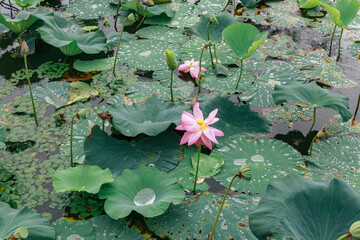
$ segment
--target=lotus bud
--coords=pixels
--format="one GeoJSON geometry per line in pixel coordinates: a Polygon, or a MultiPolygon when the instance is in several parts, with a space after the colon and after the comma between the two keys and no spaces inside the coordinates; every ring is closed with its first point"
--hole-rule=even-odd
{"type": "Polygon", "coordinates": [[[210,47],[213,45],[213,44],[211,40],[210,40],[205,44],[210,47]]]}
{"type": "Polygon", "coordinates": [[[110,27],[111,25],[107,17],[106,16],[104,20],[104,24],[106,27],[110,27]]]}
{"type": "Polygon", "coordinates": [[[136,18],[134,14],[132,13],[130,14],[129,14],[127,18],[130,24],[131,23],[132,23],[136,21],[136,18]]]}
{"type": "Polygon", "coordinates": [[[102,120],[106,120],[110,118],[111,116],[111,114],[109,113],[97,113],[97,114],[102,120]]]}
{"type": "Polygon", "coordinates": [[[349,231],[352,237],[354,237],[356,239],[360,239],[360,221],[357,221],[353,223],[350,227],[349,231]]]}
{"type": "Polygon", "coordinates": [[[242,178],[248,181],[251,179],[251,169],[249,165],[245,163],[245,164],[242,165],[238,176],[239,176],[240,180],[242,178]]]}
{"type": "Polygon", "coordinates": [[[87,118],[86,110],[87,109],[83,108],[79,111],[78,116],[79,114],[80,118],[85,119],[87,118]]]}
{"type": "Polygon", "coordinates": [[[219,24],[217,19],[213,13],[210,17],[210,22],[215,24],[218,25],[219,24]]]}
{"type": "Polygon", "coordinates": [[[178,65],[178,63],[176,59],[176,57],[174,53],[174,51],[171,51],[167,49],[166,52],[166,62],[169,68],[173,70],[177,69],[178,65]]]}
{"type": "Polygon", "coordinates": [[[29,52],[29,48],[25,40],[23,40],[21,47],[21,51],[25,53],[28,53],[29,52]]]}
{"type": "Polygon", "coordinates": [[[316,137],[320,138],[324,138],[326,135],[326,133],[325,132],[320,130],[317,134],[316,137]]]}
{"type": "Polygon", "coordinates": [[[17,229],[16,230],[14,236],[15,238],[20,239],[24,239],[28,237],[28,231],[26,227],[21,227],[17,229]]]}

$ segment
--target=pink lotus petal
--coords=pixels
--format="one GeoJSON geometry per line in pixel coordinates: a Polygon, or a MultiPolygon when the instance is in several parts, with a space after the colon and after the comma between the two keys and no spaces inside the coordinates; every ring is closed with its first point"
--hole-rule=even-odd
{"type": "Polygon", "coordinates": [[[193,78],[196,79],[198,78],[199,74],[199,67],[195,68],[197,67],[191,67],[190,69],[190,73],[193,78]]]}
{"type": "Polygon", "coordinates": [[[224,136],[224,133],[221,131],[215,128],[210,127],[208,127],[212,129],[213,132],[214,130],[215,136],[224,136]]]}
{"type": "Polygon", "coordinates": [[[189,139],[191,135],[191,133],[185,132],[182,138],[181,137],[180,145],[182,145],[189,141],[189,139]]]}
{"type": "Polygon", "coordinates": [[[203,133],[206,137],[212,141],[217,144],[219,144],[216,139],[215,137],[215,133],[212,127],[206,127],[208,128],[204,131],[203,132],[203,133]]]}
{"type": "Polygon", "coordinates": [[[203,119],[203,114],[199,107],[199,102],[196,102],[193,109],[195,119],[203,119]]]}
{"type": "Polygon", "coordinates": [[[218,111],[218,109],[213,110],[209,115],[208,118],[205,119],[205,123],[206,121],[209,125],[212,124],[213,124],[213,120],[214,120],[216,115],[218,111]]]}
{"type": "Polygon", "coordinates": [[[211,150],[212,150],[212,147],[211,140],[204,135],[202,135],[201,138],[202,142],[211,150]]]}
{"type": "Polygon", "coordinates": [[[198,132],[191,132],[190,135],[191,133],[188,143],[189,146],[195,143],[201,136],[202,132],[200,131],[198,132]]]}
{"type": "Polygon", "coordinates": [[[195,143],[196,146],[200,146],[202,143],[202,141],[200,137],[195,143]]]}
{"type": "Polygon", "coordinates": [[[201,71],[204,72],[208,71],[207,70],[206,68],[202,67],[201,66],[201,71]]]}

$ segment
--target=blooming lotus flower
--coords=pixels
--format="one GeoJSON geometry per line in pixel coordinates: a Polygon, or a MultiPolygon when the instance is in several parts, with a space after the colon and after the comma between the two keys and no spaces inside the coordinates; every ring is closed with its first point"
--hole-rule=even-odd
{"type": "MultiPolygon", "coordinates": [[[[193,58],[191,61],[185,61],[185,63],[180,65],[178,69],[178,70],[183,72],[186,73],[190,72],[191,76],[195,79],[197,79],[199,76],[199,71],[200,73],[199,66],[199,61],[197,61],[195,62],[193,58]]],[[[206,69],[202,67],[201,70],[202,71],[204,72],[207,71],[206,69]]]]}
{"type": "Polygon", "coordinates": [[[197,101],[193,111],[195,116],[185,111],[183,112],[181,120],[181,125],[176,127],[176,130],[184,130],[186,131],[183,136],[181,140],[180,145],[181,145],[187,142],[189,146],[195,143],[198,147],[202,142],[210,149],[212,149],[212,145],[211,141],[219,145],[215,137],[218,136],[224,136],[223,132],[219,130],[209,126],[210,125],[216,123],[220,119],[215,117],[218,111],[218,109],[213,110],[205,120],[204,119],[203,114],[199,107],[199,103],[197,101]]]}

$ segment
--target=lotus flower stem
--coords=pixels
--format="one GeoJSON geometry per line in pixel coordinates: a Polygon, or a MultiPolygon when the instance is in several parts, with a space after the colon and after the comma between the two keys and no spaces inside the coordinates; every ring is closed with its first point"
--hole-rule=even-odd
{"type": "Polygon", "coordinates": [[[341,52],[341,42],[343,31],[345,29],[341,28],[341,31],[339,39],[338,51],[338,55],[336,61],[339,61],[341,52]]]}
{"type": "Polygon", "coordinates": [[[74,118],[79,116],[77,115],[79,114],[75,114],[72,118],[71,123],[70,139],[70,155],[71,163],[71,167],[74,167],[73,156],[73,130],[74,118]]]}
{"type": "MultiPolygon", "coordinates": [[[[27,62],[27,53],[24,51],[23,50],[24,55],[24,59],[25,71],[29,87],[30,94],[32,102],[33,111],[34,115],[34,119],[36,124],[37,127],[38,125],[37,115],[36,113],[35,104],[34,102],[32,90],[31,83],[29,75],[28,67],[27,62]]],[[[20,42],[22,43],[21,46],[24,43],[20,36],[20,42]]],[[[26,46],[27,48],[27,45],[26,46]]],[[[27,50],[28,52],[28,49],[27,50]]]]}
{"type": "Polygon", "coordinates": [[[329,56],[331,56],[332,52],[332,49],[333,41],[336,29],[336,25],[335,25],[333,30],[331,39],[330,46],[329,56]]]}
{"type": "Polygon", "coordinates": [[[214,53],[216,61],[216,64],[218,64],[218,60],[216,50],[215,44],[213,44],[214,49],[214,53]]]}
{"type": "Polygon", "coordinates": [[[222,10],[223,13],[225,11],[227,7],[230,3],[231,0],[228,0],[226,4],[222,10]]]}
{"type": "Polygon", "coordinates": [[[312,154],[313,144],[315,140],[317,135],[315,136],[314,137],[311,142],[309,154],[310,157],[312,154]]]}
{"type": "Polygon", "coordinates": [[[316,107],[314,107],[313,114],[313,122],[310,129],[309,130],[306,135],[306,136],[309,135],[309,134],[313,128],[315,124],[316,118],[316,107]]]}
{"type": "MultiPolygon", "coordinates": [[[[211,48],[211,46],[208,46],[210,55],[211,61],[212,66],[214,67],[213,58],[211,48]]],[[[210,40],[210,34],[209,29],[211,22],[210,20],[207,26],[207,36],[209,42],[210,40]]]]}
{"type": "Polygon", "coordinates": [[[116,52],[115,57],[113,69],[113,73],[115,76],[115,71],[117,60],[118,53],[120,46],[120,44],[122,37],[125,25],[125,23],[126,19],[125,18],[122,24],[122,28],[119,39],[116,52]]]}
{"type": "Polygon", "coordinates": [[[213,238],[214,233],[219,217],[221,213],[222,208],[225,202],[227,196],[232,184],[235,179],[235,178],[239,176],[239,173],[235,174],[237,175],[234,175],[229,184],[225,194],[224,196],[221,204],[216,218],[210,235],[209,240],[212,240],[213,238]]]}
{"type": "Polygon", "coordinates": [[[336,240],[342,240],[347,238],[350,236],[347,234],[345,234],[343,235],[336,240]]]}
{"type": "Polygon", "coordinates": [[[239,85],[242,74],[243,68],[243,59],[241,59],[240,73],[239,76],[236,86],[236,89],[238,89],[238,85],[239,85]]]}
{"type": "Polygon", "coordinates": [[[136,28],[137,30],[139,28],[145,19],[147,14],[147,8],[149,7],[146,7],[144,15],[140,22],[136,28]]]}
{"type": "Polygon", "coordinates": [[[202,70],[201,72],[202,66],[202,60],[203,52],[206,47],[206,46],[205,44],[201,51],[199,63],[199,72],[200,70],[199,77],[198,91],[198,95],[200,95],[201,89],[202,76],[201,74],[202,70]]]}
{"type": "Polygon", "coordinates": [[[359,107],[360,101],[360,92],[359,94],[357,104],[353,119],[352,120],[351,126],[353,126],[355,123],[355,121],[359,107]]]}
{"type": "Polygon", "coordinates": [[[201,149],[201,143],[198,147],[198,153],[197,164],[195,178],[193,190],[193,193],[196,194],[196,188],[198,173],[200,159],[201,149]]]}
{"type": "Polygon", "coordinates": [[[171,68],[171,74],[170,89],[171,97],[171,101],[174,102],[173,91],[173,71],[171,68]]]}
{"type": "Polygon", "coordinates": [[[118,15],[121,3],[121,0],[119,0],[117,6],[117,12],[115,18],[114,29],[115,27],[116,32],[118,32],[117,25],[118,15]]]}

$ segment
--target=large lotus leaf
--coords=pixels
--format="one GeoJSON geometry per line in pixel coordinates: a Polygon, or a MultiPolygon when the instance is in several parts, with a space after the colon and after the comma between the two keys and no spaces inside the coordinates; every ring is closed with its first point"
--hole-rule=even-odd
{"type": "Polygon", "coordinates": [[[111,4],[111,0],[73,0],[69,5],[68,9],[67,10],[75,15],[76,18],[85,19],[96,19],[100,17],[107,17],[116,15],[116,13],[117,7],[111,4]]]}
{"type": "Polygon", "coordinates": [[[179,145],[180,141],[180,137],[175,132],[169,130],[154,137],[150,137],[140,140],[137,142],[132,141],[132,142],[117,140],[109,136],[105,133],[96,125],[92,130],[92,134],[85,141],[84,148],[86,156],[86,160],[87,164],[96,165],[100,166],[102,169],[109,168],[115,176],[120,174],[125,169],[136,169],[140,165],[146,165],[153,164],[161,170],[165,171],[169,171],[176,167],[182,156],[179,145]]]}
{"type": "Polygon", "coordinates": [[[114,182],[104,185],[99,193],[99,198],[106,198],[105,205],[105,211],[111,218],[116,219],[128,216],[132,211],[136,211],[146,217],[154,217],[163,214],[168,208],[170,204],[176,205],[181,203],[185,197],[184,189],[176,180],[154,167],[146,167],[142,165],[136,170],[131,170],[127,169],[123,171],[121,175],[115,178],[114,182]]]}
{"type": "Polygon", "coordinates": [[[360,25],[359,27],[360,19],[360,12],[358,12],[358,13],[354,19],[347,27],[347,29],[352,30],[360,30],[360,25]]]}
{"type": "Polygon", "coordinates": [[[360,178],[359,174],[360,170],[360,163],[358,160],[360,157],[360,151],[359,147],[360,139],[354,136],[344,136],[340,137],[333,137],[316,142],[313,145],[312,155],[305,158],[315,164],[315,166],[311,165],[308,169],[308,177],[315,179],[313,180],[329,181],[335,178],[341,179],[359,193],[360,191],[360,178]]]}
{"type": "Polygon", "coordinates": [[[4,128],[0,127],[0,150],[4,150],[6,147],[5,143],[6,139],[6,133],[4,128]]]}
{"type": "MultiPolygon", "coordinates": [[[[213,154],[209,155],[201,153],[200,155],[199,162],[198,177],[201,178],[210,178],[210,177],[215,175],[221,170],[221,166],[224,164],[224,160],[220,157],[218,156],[213,154]]],[[[198,157],[198,153],[196,152],[191,156],[193,169],[191,172],[195,177],[196,172],[198,157]]]]}
{"type": "Polygon", "coordinates": [[[228,76],[220,75],[216,75],[215,71],[213,69],[209,69],[206,73],[202,81],[202,87],[212,91],[221,91],[227,93],[234,93],[245,90],[246,89],[250,87],[255,80],[255,79],[251,72],[250,72],[243,70],[238,89],[235,89],[239,76],[240,72],[240,68],[232,68],[228,70],[230,71],[228,76]]]}
{"type": "Polygon", "coordinates": [[[274,183],[269,186],[266,193],[263,195],[258,208],[250,214],[250,227],[252,231],[260,240],[264,240],[271,236],[275,239],[293,239],[312,240],[335,239],[345,234],[350,225],[360,218],[360,196],[342,181],[335,179],[329,183],[317,182],[295,175],[291,175],[274,183]]]}
{"type": "Polygon", "coordinates": [[[166,49],[172,50],[176,53],[178,58],[180,57],[180,47],[175,44],[152,40],[138,40],[126,44],[120,48],[118,53],[119,61],[130,66],[138,68],[144,70],[161,70],[169,68],[166,63],[165,56],[166,49]]]}
{"type": "Polygon", "coordinates": [[[71,221],[67,219],[63,218],[61,218],[52,224],[52,225],[55,229],[56,233],[56,239],[76,240],[80,239],[87,240],[96,240],[95,233],[92,225],[91,222],[83,220],[81,221],[71,221]]]}
{"type": "Polygon", "coordinates": [[[107,70],[113,67],[115,59],[115,57],[108,57],[110,58],[106,58],[84,61],[79,59],[75,61],[73,65],[76,70],[84,72],[103,71],[107,70]]]}
{"type": "MultiPolygon", "coordinates": [[[[182,53],[183,51],[182,59],[183,61],[190,60],[194,58],[195,61],[199,61],[199,56],[200,58],[201,51],[204,45],[208,42],[200,38],[196,38],[188,41],[184,44],[182,46],[182,53]]],[[[223,42],[216,44],[216,50],[218,61],[218,63],[224,64],[233,64],[236,62],[237,58],[236,56],[230,48],[223,42]]],[[[202,66],[207,67],[211,66],[211,60],[209,51],[204,50],[202,60],[202,66]]]]}
{"type": "Polygon", "coordinates": [[[106,215],[97,216],[92,218],[88,220],[93,226],[96,238],[96,240],[111,240],[120,239],[143,240],[150,239],[150,236],[146,235],[140,235],[140,231],[128,227],[123,219],[119,220],[114,220],[106,215]]]}
{"type": "Polygon", "coordinates": [[[291,37],[287,35],[283,35],[279,34],[280,35],[275,35],[270,38],[271,39],[266,39],[263,44],[259,47],[259,51],[264,54],[272,57],[279,58],[291,58],[295,56],[296,55],[304,55],[304,51],[298,48],[296,44],[292,39],[291,37]]]}
{"type": "Polygon", "coordinates": [[[10,0],[13,2],[19,6],[19,7],[26,8],[37,4],[44,1],[45,0],[10,0]]]}
{"type": "Polygon", "coordinates": [[[315,50],[304,56],[299,56],[295,57],[293,61],[294,65],[298,67],[304,74],[308,78],[313,79],[324,84],[337,88],[351,87],[356,86],[356,82],[349,79],[342,73],[340,69],[336,64],[335,59],[327,56],[327,52],[324,50],[315,50]]]}
{"type": "Polygon", "coordinates": [[[183,33],[176,29],[169,28],[164,26],[150,26],[141,29],[136,32],[136,36],[140,38],[150,39],[175,43],[181,43],[186,42],[187,38],[183,33]]]}
{"type": "Polygon", "coordinates": [[[279,10],[275,10],[271,8],[267,8],[265,12],[268,16],[269,14],[271,16],[267,19],[270,24],[279,27],[289,28],[302,27],[306,26],[311,20],[306,18],[300,17],[295,14],[290,13],[279,10]]]}
{"type": "Polygon", "coordinates": [[[85,99],[100,95],[99,94],[99,92],[94,88],[88,84],[83,82],[77,81],[79,82],[72,82],[70,85],[68,95],[69,93],[69,102],[66,104],[68,105],[80,100],[85,99]]]}
{"type": "Polygon", "coordinates": [[[341,135],[341,136],[354,134],[359,134],[360,132],[360,125],[358,121],[356,121],[353,125],[352,123],[352,119],[346,122],[343,122],[340,115],[336,115],[331,119],[329,121],[325,126],[325,131],[327,135],[332,136],[337,136],[341,135]]]}
{"type": "Polygon", "coordinates": [[[273,122],[277,123],[288,122],[294,122],[298,120],[307,121],[311,120],[313,116],[313,110],[309,107],[295,105],[297,106],[290,106],[286,105],[282,107],[278,107],[274,109],[268,109],[263,112],[263,115],[268,119],[273,122]]]}
{"type": "Polygon", "coordinates": [[[356,16],[360,8],[360,2],[357,0],[339,0],[334,3],[322,3],[321,6],[325,7],[330,16],[336,25],[341,28],[346,28],[356,16]]]}
{"type": "Polygon", "coordinates": [[[150,136],[155,136],[164,131],[173,123],[179,126],[182,112],[190,109],[185,104],[181,103],[175,104],[171,102],[166,102],[160,101],[155,95],[142,103],[135,103],[131,105],[125,104],[111,104],[109,107],[109,111],[112,116],[112,123],[116,129],[126,136],[134,137],[141,133],[144,133],[150,136]]]}
{"type": "Polygon", "coordinates": [[[358,57],[360,53],[360,41],[356,41],[354,42],[347,47],[347,49],[352,56],[356,58],[358,58],[358,57]]]}
{"type": "Polygon", "coordinates": [[[175,14],[175,12],[171,7],[171,2],[170,4],[168,3],[156,4],[153,6],[147,6],[136,0],[137,1],[129,1],[122,5],[120,9],[130,9],[136,12],[140,15],[149,18],[162,15],[172,18],[175,14]]]}
{"type": "Polygon", "coordinates": [[[26,240],[53,240],[55,237],[55,233],[54,228],[50,227],[50,223],[39,214],[35,213],[27,207],[24,207],[18,210],[12,208],[6,203],[0,202],[0,239],[7,239],[11,235],[13,235],[18,228],[22,227],[26,227],[29,234],[26,240]]]}
{"type": "Polygon", "coordinates": [[[231,102],[228,96],[224,95],[221,96],[215,95],[214,96],[206,100],[205,101],[201,108],[206,116],[217,107],[219,109],[217,115],[220,120],[212,126],[224,132],[226,137],[237,135],[254,136],[267,134],[270,130],[271,123],[268,121],[258,113],[251,110],[249,105],[244,105],[238,106],[231,102]]]}
{"type": "MultiPolygon", "coordinates": [[[[189,197],[181,204],[176,206],[172,206],[164,215],[150,219],[146,222],[150,229],[154,231],[158,235],[166,235],[173,239],[191,239],[206,240],[211,231],[214,221],[222,200],[223,196],[206,193],[195,197],[193,196],[189,197]]],[[[260,199],[258,196],[240,195],[236,195],[232,197],[228,196],[224,205],[215,230],[214,239],[226,239],[257,240],[251,232],[248,225],[248,214],[257,207],[260,199]]]]}
{"type": "Polygon", "coordinates": [[[38,101],[44,101],[56,107],[57,108],[59,108],[66,105],[69,100],[69,95],[68,95],[70,83],[63,81],[59,81],[55,82],[50,82],[45,84],[41,84],[34,88],[33,91],[34,99],[38,101]]]}
{"type": "Polygon", "coordinates": [[[267,32],[260,32],[257,28],[250,24],[244,23],[236,23],[224,29],[223,33],[222,31],[223,38],[226,43],[232,50],[236,54],[239,59],[245,59],[251,56],[260,46],[265,40],[268,34],[267,32]]]}
{"type": "Polygon", "coordinates": [[[223,186],[227,186],[233,176],[240,171],[240,167],[246,162],[251,167],[252,177],[250,181],[235,181],[232,188],[240,192],[248,192],[253,194],[265,192],[268,184],[273,182],[280,178],[292,173],[302,173],[301,168],[297,168],[296,165],[303,163],[303,160],[301,154],[289,145],[281,141],[270,139],[254,139],[242,137],[232,137],[221,141],[212,152],[226,160],[221,172],[214,176],[223,186]]]}
{"type": "MultiPolygon", "coordinates": [[[[264,54],[258,49],[259,50],[255,51],[253,55],[248,58],[243,60],[243,67],[245,70],[252,71],[262,71],[264,67],[266,57],[268,56],[264,54]]],[[[241,63],[239,62],[235,63],[240,67],[241,63]]],[[[241,82],[240,83],[241,85],[241,82]]]]}
{"type": "Polygon", "coordinates": [[[88,54],[96,54],[102,51],[107,52],[106,41],[106,37],[103,31],[100,30],[98,31],[80,35],[68,31],[68,26],[64,27],[56,22],[50,22],[39,28],[37,28],[43,40],[49,44],[60,49],[65,55],[69,56],[73,56],[84,52],[88,54]]]}
{"type": "Polygon", "coordinates": [[[271,96],[273,92],[276,85],[284,85],[296,82],[300,82],[302,83],[306,81],[305,76],[301,73],[299,69],[290,64],[283,61],[273,60],[271,61],[266,61],[263,72],[256,81],[254,85],[243,93],[240,98],[242,101],[251,102],[252,105],[268,107],[275,105],[271,96]]]}
{"type": "Polygon", "coordinates": [[[196,8],[196,12],[201,15],[211,14],[212,13],[214,14],[220,12],[226,4],[227,0],[202,0],[197,4],[196,8]]]}
{"type": "Polygon", "coordinates": [[[320,5],[322,1],[321,2],[318,0],[299,0],[299,6],[300,8],[309,9],[314,8],[320,5]]]}
{"type": "Polygon", "coordinates": [[[330,91],[317,86],[316,82],[312,82],[309,84],[294,84],[283,86],[275,86],[273,97],[275,104],[280,104],[288,102],[296,102],[308,104],[312,107],[323,107],[332,109],[338,112],[342,117],[344,121],[349,120],[353,115],[349,110],[348,98],[344,96],[340,95],[332,94],[330,91]]]}
{"type": "Polygon", "coordinates": [[[201,38],[206,41],[210,40],[215,43],[218,43],[222,41],[222,31],[227,27],[237,22],[237,19],[227,12],[222,12],[221,14],[217,15],[216,14],[217,21],[218,19],[218,24],[210,24],[209,29],[209,40],[208,38],[208,34],[207,27],[210,21],[210,18],[211,14],[209,14],[202,16],[201,20],[199,21],[194,25],[190,29],[193,33],[201,38]]]}
{"type": "Polygon", "coordinates": [[[108,169],[103,170],[97,166],[92,166],[78,165],[80,166],[73,167],[63,170],[57,170],[54,175],[53,180],[53,186],[56,192],[75,191],[84,191],[95,194],[99,192],[101,185],[112,182],[114,178],[110,170],[108,169]]]}
{"type": "MultiPolygon", "coordinates": [[[[107,35],[107,45],[109,48],[113,47],[117,47],[121,33],[122,32],[111,32],[111,33],[107,35]]],[[[121,46],[126,43],[131,41],[136,40],[136,38],[134,34],[130,34],[124,31],[122,34],[121,43],[120,41],[120,46],[121,46]]]]}
{"type": "Polygon", "coordinates": [[[250,19],[253,23],[261,25],[270,25],[269,22],[266,21],[270,16],[266,14],[263,14],[263,13],[260,9],[256,8],[248,8],[244,7],[243,9],[242,7],[241,17],[248,19],[250,19]]]}
{"type": "Polygon", "coordinates": [[[145,24],[149,24],[166,25],[170,27],[176,27],[181,28],[188,27],[196,23],[200,19],[198,16],[194,16],[193,13],[195,9],[194,5],[186,1],[177,0],[173,0],[171,5],[170,6],[173,11],[175,11],[175,13],[174,17],[158,16],[157,17],[147,18],[144,22],[145,24]]]}

